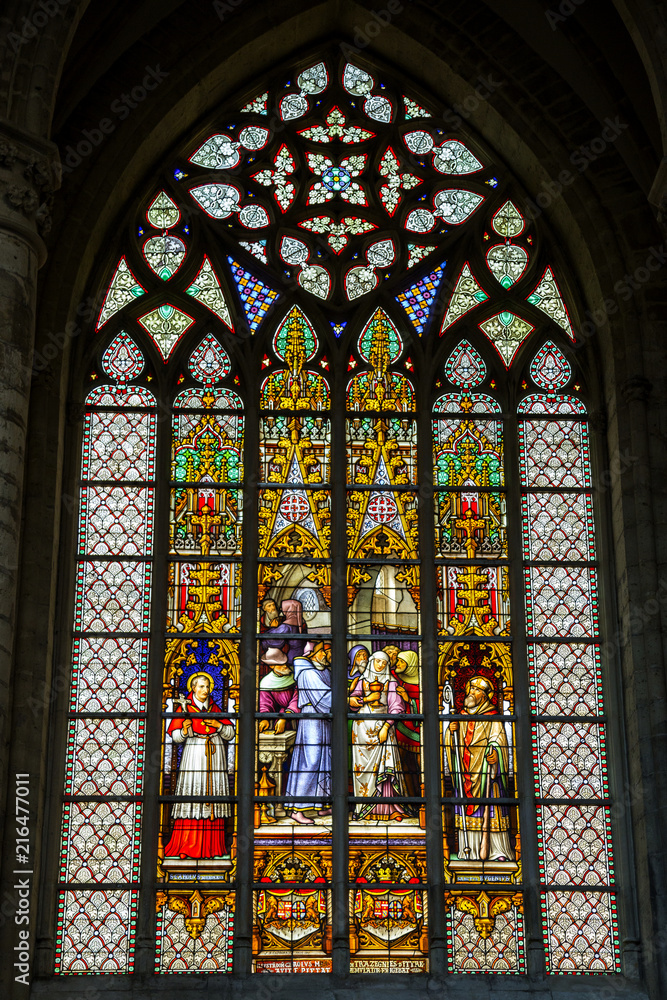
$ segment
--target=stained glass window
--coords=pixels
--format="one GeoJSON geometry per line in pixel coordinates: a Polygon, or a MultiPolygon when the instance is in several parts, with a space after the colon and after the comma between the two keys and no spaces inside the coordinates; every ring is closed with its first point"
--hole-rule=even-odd
{"type": "Polygon", "coordinates": [[[601,628],[599,608],[588,427],[585,408],[580,398],[564,393],[572,379],[572,367],[560,347],[548,340],[530,364],[530,378],[540,391],[525,396],[519,406],[519,427],[527,641],[531,701],[542,908],[548,971],[561,973],[618,971],[618,928],[610,822],[609,795],[600,645],[601,628]]]}
{"type": "Polygon", "coordinates": [[[499,403],[490,395],[469,391],[487,379],[486,364],[470,343],[461,342],[444,365],[448,381],[458,388],[436,401],[433,428],[435,502],[439,709],[441,713],[444,811],[444,849],[447,883],[449,969],[453,972],[492,972],[517,973],[526,969],[521,881],[521,857],[518,807],[519,778],[515,748],[513,639],[508,560],[505,449],[499,403]]]}
{"type": "Polygon", "coordinates": [[[417,500],[418,474],[414,384],[405,374],[406,344],[393,320],[384,310],[378,308],[359,335],[355,355],[360,363],[347,388],[347,628],[351,795],[348,816],[350,900],[350,970],[355,972],[428,970],[428,915],[426,866],[421,665],[422,646],[417,500]]]}
{"type": "Polygon", "coordinates": [[[255,785],[258,795],[255,806],[253,923],[254,971],[331,972],[332,787],[331,782],[331,495],[330,486],[331,448],[330,390],[326,374],[327,363],[311,321],[294,305],[278,323],[260,392],[257,599],[257,729],[255,785]]]}
{"type": "Polygon", "coordinates": [[[101,368],[111,383],[95,387],[85,398],[72,651],[72,680],[62,821],[59,901],[56,943],[56,973],[73,974],[133,971],[136,941],[147,702],[147,677],[150,643],[156,464],[156,399],[146,388],[129,383],[145,366],[139,347],[124,333],[119,333],[103,354],[101,368]]]}
{"type": "Polygon", "coordinates": [[[604,704],[609,668],[604,659],[586,387],[573,350],[575,307],[565,269],[543,229],[522,215],[520,193],[476,136],[443,132],[436,102],[336,52],[298,65],[292,76],[255,88],[187,145],[138,208],[136,240],[119,243],[87,349],[72,642],[72,682],[62,814],[56,957],[57,973],[255,974],[328,973],[548,974],[617,972],[620,956],[604,704]],[[136,944],[140,926],[154,932],[150,964],[136,944]]]}

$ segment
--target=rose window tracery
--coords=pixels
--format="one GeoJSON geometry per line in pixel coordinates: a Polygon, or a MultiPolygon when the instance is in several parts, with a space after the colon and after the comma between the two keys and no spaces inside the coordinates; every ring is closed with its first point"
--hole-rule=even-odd
{"type": "Polygon", "coordinates": [[[300,240],[299,258],[287,259],[271,238],[266,243],[266,264],[283,277],[286,262],[304,291],[339,308],[372,292],[380,282],[401,291],[406,269],[423,260],[438,265],[451,232],[479,210],[493,186],[491,173],[480,155],[438,128],[427,109],[398,93],[392,94],[368,72],[348,61],[322,60],[297,75],[298,93],[290,83],[269,91],[267,100],[250,102],[241,110],[239,124],[221,120],[218,133],[207,138],[175,175],[199,208],[222,225],[240,242],[250,234],[264,238],[279,226],[280,239],[300,240]],[[397,226],[406,234],[429,234],[430,245],[408,249],[406,240],[392,261],[382,265],[368,259],[369,243],[386,241],[397,226]],[[303,207],[327,206],[327,214],[304,216],[303,207]],[[273,108],[280,127],[267,131],[266,121],[273,108]],[[380,278],[375,269],[378,265],[388,268],[380,278]]]}

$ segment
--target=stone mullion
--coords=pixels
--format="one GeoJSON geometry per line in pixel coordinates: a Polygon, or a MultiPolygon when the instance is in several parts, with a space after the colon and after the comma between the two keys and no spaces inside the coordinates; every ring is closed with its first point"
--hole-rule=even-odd
{"type": "Polygon", "coordinates": [[[252,943],[254,856],[254,827],[253,822],[255,779],[256,727],[255,721],[257,654],[258,511],[259,451],[259,433],[258,382],[247,378],[247,405],[244,428],[244,464],[241,637],[238,717],[236,759],[236,806],[237,856],[234,947],[234,974],[248,976],[252,969],[252,943]]]}
{"type": "MultiPolygon", "coordinates": [[[[588,492],[592,498],[599,603],[603,710],[606,717],[609,787],[612,801],[611,835],[614,855],[622,970],[626,977],[636,979],[639,975],[640,949],[639,918],[633,873],[633,838],[635,834],[630,807],[634,794],[628,767],[628,737],[624,724],[624,696],[621,678],[618,633],[614,634],[614,625],[618,620],[618,610],[614,584],[613,563],[613,541],[607,499],[607,479],[611,472],[606,434],[607,429],[605,417],[599,411],[591,414],[589,421],[589,443],[591,464],[592,488],[588,492]]],[[[640,402],[644,402],[648,389],[640,380],[639,390],[640,402]]],[[[621,468],[611,481],[611,487],[617,486],[621,468]]]]}
{"type": "Polygon", "coordinates": [[[161,812],[159,801],[160,780],[163,763],[163,723],[162,716],[165,639],[164,623],[167,619],[167,593],[170,504],[172,424],[167,407],[158,405],[155,469],[151,602],[151,628],[146,687],[147,723],[145,738],[144,786],[142,796],[140,891],[136,928],[136,972],[150,974],[154,968],[156,945],[156,908],[155,887],[161,812]]]}
{"type": "MultiPolygon", "coordinates": [[[[56,914],[59,891],[57,876],[60,857],[60,839],[67,739],[68,739],[74,611],[79,502],[69,507],[63,521],[60,538],[59,573],[60,598],[57,609],[65,627],[59,629],[53,643],[53,672],[50,689],[44,686],[44,704],[53,706],[48,726],[49,758],[44,780],[52,791],[44,811],[42,835],[35,840],[36,877],[40,867],[48,875],[40,879],[33,972],[39,976],[51,976],[54,969],[56,914]]],[[[66,451],[68,468],[63,480],[70,493],[63,496],[75,496],[80,500],[80,465],[83,436],[83,426],[81,420],[76,427],[72,428],[66,451]]]]}
{"type": "MultiPolygon", "coordinates": [[[[628,704],[623,717],[628,742],[629,786],[616,810],[633,828],[642,861],[637,869],[630,861],[626,884],[632,886],[636,877],[641,902],[637,921],[642,940],[648,943],[649,957],[645,957],[648,984],[656,997],[667,995],[667,960],[654,957],[665,950],[656,943],[664,940],[664,929],[667,924],[667,881],[664,858],[664,832],[667,826],[667,771],[664,766],[664,737],[666,721],[667,677],[664,669],[665,579],[658,566],[656,533],[657,485],[651,471],[659,466],[648,445],[657,416],[648,421],[652,383],[641,374],[633,374],[620,385],[616,422],[624,449],[618,455],[619,473],[612,480],[614,504],[619,503],[624,537],[615,542],[625,561],[619,568],[619,600],[621,604],[621,623],[617,637],[628,704]]],[[[631,956],[633,941],[624,942],[624,972],[631,975],[636,955],[631,956]]],[[[627,920],[629,907],[624,905],[623,915],[627,920]]],[[[632,365],[642,366],[638,358],[632,365]]]]}

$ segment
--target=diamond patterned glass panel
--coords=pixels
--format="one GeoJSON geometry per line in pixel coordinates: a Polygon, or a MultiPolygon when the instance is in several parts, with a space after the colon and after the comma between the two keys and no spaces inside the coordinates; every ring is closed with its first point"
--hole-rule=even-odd
{"type": "Polygon", "coordinates": [[[533,566],[526,569],[526,626],[529,634],[548,637],[569,636],[576,638],[595,637],[598,633],[596,570],[569,566],[533,566]]]}
{"type": "Polygon", "coordinates": [[[144,480],[152,478],[154,473],[155,453],[155,435],[156,417],[143,413],[119,412],[95,412],[86,415],[84,427],[84,442],[82,472],[83,478],[94,480],[144,480]]]}
{"type": "Polygon", "coordinates": [[[142,556],[152,543],[154,491],[150,489],[121,485],[115,486],[92,486],[81,490],[79,543],[81,554],[104,555],[142,556]]]}
{"type": "MultiPolygon", "coordinates": [[[[155,475],[156,413],[134,411],[155,406],[155,399],[145,388],[122,385],[99,386],[87,395],[86,406],[118,408],[88,410],[84,420],[78,541],[79,562],[76,579],[74,631],[100,633],[100,637],[74,635],[70,711],[114,712],[94,718],[72,718],[69,723],[66,757],[65,795],[100,796],[137,796],[142,790],[145,719],[123,718],[121,714],[145,710],[148,639],[113,634],[147,631],[150,621],[150,590],[153,531],[154,486],[138,484],[152,481],[155,475]],[[113,480],[113,484],[95,484],[89,480],[113,480]]],[[[61,888],[55,971],[73,974],[132,971],[138,893],[127,886],[138,879],[141,811],[140,802],[67,802],[63,804],[60,872],[61,888]],[[65,888],[70,883],[117,883],[120,890],[92,892],[65,888]]],[[[119,335],[105,354],[107,373],[123,382],[143,368],[142,354],[125,334],[119,335]]]]}
{"type": "Polygon", "coordinates": [[[586,456],[588,452],[588,439],[586,426],[578,422],[549,420],[524,421],[520,426],[520,441],[522,450],[521,467],[522,486],[536,488],[583,487],[590,486],[590,473],[586,456]]]}
{"type": "Polygon", "coordinates": [[[145,708],[148,647],[148,639],[104,636],[100,638],[75,638],[73,645],[73,670],[71,710],[80,712],[117,711],[135,712],[145,708]]]}
{"type": "Polygon", "coordinates": [[[592,499],[589,494],[535,493],[525,495],[522,499],[524,526],[524,558],[541,561],[568,561],[591,560],[595,558],[593,527],[592,499]]]}
{"type": "Polygon", "coordinates": [[[540,866],[543,879],[550,885],[583,885],[597,886],[606,885],[613,881],[609,807],[591,806],[542,805],[538,811],[538,837],[541,849],[540,866]]]}
{"type": "Polygon", "coordinates": [[[150,564],[142,562],[115,562],[85,562],[80,565],[77,576],[76,610],[75,627],[83,631],[97,632],[118,631],[122,632],[143,631],[149,627],[148,600],[150,585],[150,564]]]}
{"type": "Polygon", "coordinates": [[[141,803],[135,802],[76,802],[64,803],[63,827],[67,834],[63,838],[61,857],[61,880],[72,882],[100,882],[119,883],[139,880],[141,803]]]}
{"type": "MultiPolygon", "coordinates": [[[[596,570],[575,564],[595,559],[594,534],[587,424],[567,419],[568,415],[586,413],[582,402],[573,396],[557,396],[553,390],[564,386],[572,376],[571,366],[555,342],[549,341],[539,350],[530,367],[531,378],[550,393],[525,397],[519,405],[519,414],[552,414],[551,418],[520,420],[521,471],[522,485],[536,491],[522,495],[523,554],[528,563],[525,570],[527,632],[555,640],[528,646],[531,709],[538,717],[533,723],[536,795],[543,799],[537,808],[540,876],[544,886],[610,887],[614,880],[609,805],[591,801],[608,798],[604,724],[600,721],[576,721],[583,716],[597,718],[603,711],[599,646],[575,640],[599,636],[596,570]],[[571,721],[545,722],[544,716],[569,717],[571,721]],[[572,799],[572,805],[546,800],[572,799]],[[557,565],[534,565],[547,560],[557,565]]],[[[544,931],[548,970],[560,973],[615,971],[619,944],[613,930],[615,917],[608,893],[584,892],[546,893],[543,897],[544,931]]]]}
{"type": "Polygon", "coordinates": [[[527,646],[531,678],[531,699],[533,712],[540,715],[597,715],[603,712],[599,651],[597,647],[572,643],[546,643],[527,646]]]}

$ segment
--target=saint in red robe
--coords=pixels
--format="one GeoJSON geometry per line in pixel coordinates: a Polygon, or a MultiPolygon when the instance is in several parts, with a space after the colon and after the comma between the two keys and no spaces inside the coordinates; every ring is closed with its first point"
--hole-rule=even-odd
{"type": "MultiPolygon", "coordinates": [[[[222,712],[213,701],[199,702],[191,692],[187,699],[187,715],[191,720],[191,726],[185,734],[183,728],[186,717],[173,719],[167,729],[175,744],[183,744],[183,748],[175,794],[179,796],[229,796],[226,746],[224,742],[233,738],[234,727],[231,721],[223,718],[219,720],[200,718],[201,713],[222,712]]],[[[172,812],[174,825],[171,837],[165,848],[165,857],[220,858],[227,854],[225,839],[225,817],[232,815],[232,805],[228,802],[188,801],[175,803],[172,812]]]]}

